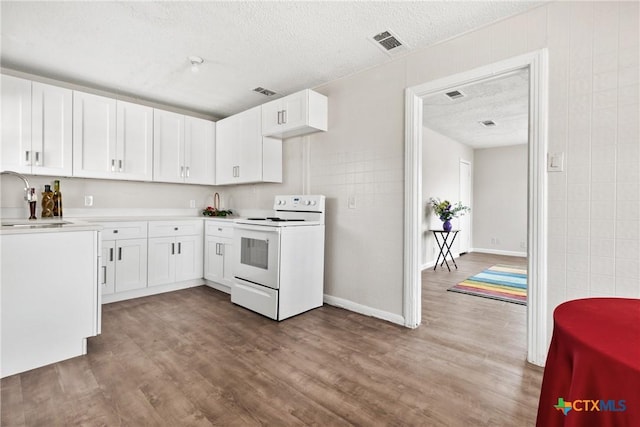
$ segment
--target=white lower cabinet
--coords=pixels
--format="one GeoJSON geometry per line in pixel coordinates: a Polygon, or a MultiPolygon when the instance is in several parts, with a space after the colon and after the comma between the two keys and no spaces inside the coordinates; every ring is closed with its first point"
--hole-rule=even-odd
{"type": "Polygon", "coordinates": [[[233,225],[228,223],[211,221],[207,221],[205,228],[205,242],[204,255],[205,259],[204,272],[204,278],[210,281],[226,286],[230,288],[233,283],[232,254],[232,245],[233,225]]]}
{"type": "Polygon", "coordinates": [[[2,235],[2,245],[0,279],[0,310],[1,316],[0,377],[5,377],[81,355],[87,353],[87,338],[99,334],[101,329],[101,317],[98,270],[98,231],[46,231],[40,232],[2,235]]]}
{"type": "Polygon", "coordinates": [[[203,278],[203,220],[188,221],[154,221],[149,223],[148,258],[148,285],[153,286],[203,278]]]}
{"type": "Polygon", "coordinates": [[[102,294],[104,295],[144,288],[147,286],[147,229],[146,222],[124,222],[120,223],[103,223],[102,242],[102,264],[100,282],[102,286],[102,294]]]}

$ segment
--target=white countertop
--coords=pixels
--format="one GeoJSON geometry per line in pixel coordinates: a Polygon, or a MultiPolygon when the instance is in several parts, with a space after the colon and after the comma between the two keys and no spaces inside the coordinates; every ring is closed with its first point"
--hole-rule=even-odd
{"type": "Polygon", "coordinates": [[[233,222],[241,217],[188,216],[177,216],[128,216],[98,217],[66,218],[45,219],[39,218],[35,220],[3,218],[0,228],[0,234],[11,234],[44,233],[74,231],[99,230],[102,229],[100,223],[115,222],[146,221],[172,221],[195,220],[233,222]]]}
{"type": "Polygon", "coordinates": [[[94,231],[102,229],[101,225],[79,220],[59,219],[41,219],[31,220],[9,219],[3,219],[0,228],[0,235],[19,234],[45,233],[79,231],[94,231]]]}

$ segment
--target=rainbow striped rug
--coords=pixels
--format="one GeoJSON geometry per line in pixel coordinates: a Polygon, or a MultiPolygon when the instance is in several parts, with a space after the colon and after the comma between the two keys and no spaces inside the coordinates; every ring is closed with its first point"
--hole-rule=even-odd
{"type": "Polygon", "coordinates": [[[495,265],[477,274],[454,286],[447,291],[467,294],[519,304],[526,305],[527,293],[527,272],[525,268],[503,265],[495,265]]]}

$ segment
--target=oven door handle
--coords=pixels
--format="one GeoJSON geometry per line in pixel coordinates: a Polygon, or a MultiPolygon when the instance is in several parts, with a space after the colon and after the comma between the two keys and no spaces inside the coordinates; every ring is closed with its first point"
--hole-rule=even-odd
{"type": "Polygon", "coordinates": [[[246,224],[242,224],[236,223],[235,225],[235,229],[239,230],[243,230],[256,231],[263,233],[267,233],[278,234],[279,230],[278,229],[274,227],[264,226],[259,226],[246,224]]]}

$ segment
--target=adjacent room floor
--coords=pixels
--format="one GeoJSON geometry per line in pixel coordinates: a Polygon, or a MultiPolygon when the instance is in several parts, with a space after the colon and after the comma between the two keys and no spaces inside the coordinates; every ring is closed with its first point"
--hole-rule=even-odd
{"type": "Polygon", "coordinates": [[[103,334],[89,341],[89,355],[2,379],[1,424],[5,426],[98,425],[349,425],[522,426],[534,424],[543,369],[526,363],[526,307],[445,291],[448,287],[489,265],[511,260],[500,257],[469,253],[458,260],[459,271],[428,270],[423,273],[423,326],[414,330],[327,306],[278,323],[231,304],[227,294],[203,287],[106,305],[103,311],[103,334]]]}

